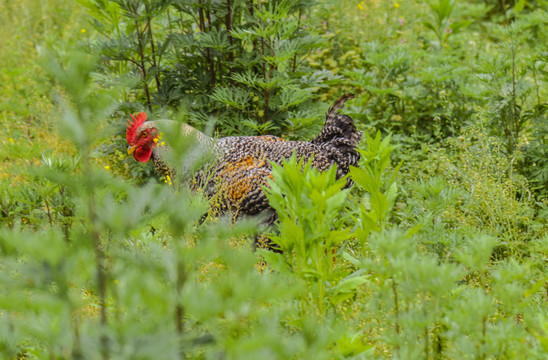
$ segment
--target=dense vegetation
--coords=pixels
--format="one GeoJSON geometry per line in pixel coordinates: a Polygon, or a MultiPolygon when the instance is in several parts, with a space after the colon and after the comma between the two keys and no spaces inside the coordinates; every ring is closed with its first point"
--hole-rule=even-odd
{"type": "MultiPolygon", "coordinates": [[[[1,138],[0,189],[0,357],[4,359],[248,359],[341,359],[345,358],[458,359],[545,359],[548,352],[548,16],[546,0],[432,0],[428,2],[335,0],[0,0],[0,121],[5,131],[1,138]],[[147,111],[150,117],[172,117],[219,136],[268,133],[305,140],[318,132],[330,102],[346,91],[358,95],[346,109],[364,133],[361,166],[350,171],[356,186],[346,191],[331,171],[321,173],[292,159],[276,168],[268,195],[281,220],[270,236],[285,252],[253,251],[250,244],[258,229],[255,219],[232,224],[223,218],[200,221],[208,202],[185,187],[164,185],[148,164],[137,163],[125,153],[124,122],[129,112],[147,111]]],[[[174,148],[185,148],[172,137],[174,148]]]]}

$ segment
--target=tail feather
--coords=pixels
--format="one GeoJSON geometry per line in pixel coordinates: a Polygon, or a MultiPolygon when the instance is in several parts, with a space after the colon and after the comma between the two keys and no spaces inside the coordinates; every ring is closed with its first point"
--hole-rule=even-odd
{"type": "Polygon", "coordinates": [[[355,95],[351,93],[347,93],[338,98],[335,102],[329,109],[327,113],[327,121],[325,122],[329,121],[330,117],[336,116],[337,112],[342,109],[347,101],[352,99],[355,98],[355,95]]]}
{"type": "Polygon", "coordinates": [[[333,139],[342,137],[351,141],[355,147],[361,138],[361,132],[357,131],[356,127],[352,118],[348,116],[339,114],[339,112],[344,106],[347,101],[354,98],[354,94],[348,93],[341,96],[329,109],[326,115],[326,122],[321,132],[316,138],[312,140],[312,143],[317,144],[328,142],[333,139]]]}
{"type": "Polygon", "coordinates": [[[322,148],[328,155],[338,166],[337,177],[341,177],[348,173],[350,165],[357,166],[360,156],[356,148],[361,139],[362,133],[358,131],[351,117],[339,113],[347,101],[354,98],[354,94],[348,93],[340,97],[329,109],[326,115],[326,121],[321,133],[310,142],[322,148]]]}

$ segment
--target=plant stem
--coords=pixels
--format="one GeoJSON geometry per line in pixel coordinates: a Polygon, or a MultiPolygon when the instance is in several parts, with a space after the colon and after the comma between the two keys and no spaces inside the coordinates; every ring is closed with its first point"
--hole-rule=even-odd
{"type": "Polygon", "coordinates": [[[512,145],[512,152],[516,146],[519,138],[520,127],[519,118],[516,99],[516,87],[515,64],[515,56],[516,48],[514,44],[512,44],[512,52],[511,50],[512,57],[512,115],[514,126],[514,137],[512,145]]]}
{"type": "MultiPolygon", "coordinates": [[[[135,24],[138,41],[139,52],[140,60],[140,68],[143,80],[145,93],[147,104],[148,109],[150,110],[152,109],[151,104],[151,100],[150,95],[147,78],[147,73],[145,63],[145,58],[143,42],[143,33],[141,32],[139,23],[136,18],[135,24]]],[[[134,14],[132,15],[138,16],[136,5],[135,3],[133,8],[134,14]]]]}
{"type": "MultiPolygon", "coordinates": [[[[293,59],[292,71],[293,73],[296,71],[297,61],[297,52],[295,52],[293,59]]],[[[301,27],[301,26],[302,8],[299,8],[298,21],[297,29],[300,29],[301,27]]]]}
{"type": "Polygon", "coordinates": [[[254,16],[254,7],[253,2],[254,2],[253,0],[249,0],[248,9],[249,12],[252,17],[254,16]]]}
{"type": "Polygon", "coordinates": [[[434,351],[434,358],[436,359],[440,359],[442,358],[443,348],[443,344],[442,339],[440,335],[439,325],[434,328],[434,341],[433,345],[434,351]]]}
{"type": "MultiPolygon", "coordinates": [[[[396,285],[397,287],[397,285],[393,277],[394,276],[391,276],[392,282],[392,289],[394,298],[395,312],[395,318],[396,316],[395,323],[395,330],[398,335],[400,335],[399,314],[399,306],[397,290],[396,285]]],[[[399,346],[397,344],[396,346],[396,350],[399,350],[399,346]]]]}
{"type": "MultiPolygon", "coordinates": [[[[233,44],[233,39],[230,33],[232,30],[232,9],[231,0],[227,0],[226,3],[227,12],[225,20],[226,28],[228,35],[229,47],[232,48],[233,44]]],[[[231,48],[228,52],[229,64],[229,75],[231,84],[235,83],[234,82],[232,78],[233,72],[234,55],[231,48]]]]}
{"type": "Polygon", "coordinates": [[[151,21],[151,17],[149,8],[148,3],[145,2],[145,8],[147,23],[148,32],[150,39],[151,48],[152,62],[156,70],[155,77],[155,79],[157,87],[157,91],[160,92],[160,84],[158,66],[156,59],[156,55],[154,39],[152,31],[151,21]]]}
{"type": "Polygon", "coordinates": [[[540,87],[537,76],[537,71],[535,63],[535,60],[533,60],[533,63],[531,68],[532,70],[535,87],[536,94],[537,98],[537,107],[540,107],[541,103],[540,96],[540,87]]]}
{"type": "Polygon", "coordinates": [[[53,229],[53,222],[52,220],[50,208],[47,199],[44,199],[44,200],[46,207],[46,213],[48,217],[50,225],[53,229]]]}
{"type": "MultiPolygon", "coordinates": [[[[261,48],[260,53],[262,61],[262,68],[263,80],[266,84],[267,82],[267,73],[266,69],[265,50],[265,41],[264,37],[261,36],[261,48]]],[[[264,114],[263,123],[266,123],[268,120],[268,114],[269,102],[270,92],[269,88],[265,88],[267,89],[264,89],[264,102],[265,100],[264,114]]],[[[258,10],[259,11],[261,11],[261,4],[260,0],[257,4],[258,10]]],[[[260,25],[262,26],[264,21],[260,20],[260,21],[260,25]]]]}
{"type": "MultiPolygon", "coordinates": [[[[84,171],[86,175],[87,206],[90,232],[89,235],[94,249],[97,267],[96,270],[96,277],[100,310],[100,322],[103,329],[106,329],[107,323],[106,294],[107,274],[105,268],[106,258],[102,248],[99,231],[97,227],[97,214],[95,200],[95,191],[91,178],[92,171],[90,159],[89,149],[85,149],[83,158],[84,160],[84,171]]],[[[108,342],[107,336],[103,333],[100,338],[101,350],[102,356],[105,360],[109,359],[108,342]]]]}
{"type": "Polygon", "coordinates": [[[425,326],[424,329],[425,345],[424,349],[425,353],[425,359],[428,360],[429,358],[429,341],[428,326],[425,326]]]}
{"type": "Polygon", "coordinates": [[[395,311],[395,315],[396,319],[395,326],[396,333],[399,335],[400,334],[399,317],[399,306],[397,290],[395,281],[394,280],[392,276],[392,289],[394,297],[395,311]]]}
{"type": "MultiPolygon", "coordinates": [[[[206,49],[206,60],[209,68],[210,80],[210,84],[212,91],[215,87],[216,83],[215,64],[214,66],[209,46],[206,49]]],[[[201,32],[206,33],[207,29],[205,23],[205,17],[207,16],[209,22],[211,25],[211,21],[208,10],[207,15],[204,12],[205,5],[203,0],[199,0],[199,27],[201,32]]]]}
{"type": "MultiPolygon", "coordinates": [[[[184,333],[184,313],[185,315],[184,307],[181,305],[180,301],[182,297],[182,292],[184,285],[186,281],[186,274],[183,261],[179,259],[176,264],[177,268],[176,286],[176,294],[177,294],[174,317],[175,315],[175,320],[176,330],[181,340],[184,333]]],[[[181,349],[180,358],[184,359],[185,357],[184,353],[181,349]]]]}
{"type": "Polygon", "coordinates": [[[320,277],[320,279],[318,279],[318,308],[321,316],[323,317],[325,313],[324,305],[325,291],[325,287],[323,283],[323,281],[320,277]]]}
{"type": "Polygon", "coordinates": [[[74,330],[73,347],[71,357],[74,359],[78,359],[83,358],[83,356],[81,348],[81,341],[79,331],[79,323],[75,321],[74,326],[74,330]]]}
{"type": "Polygon", "coordinates": [[[485,359],[484,348],[486,341],[486,325],[487,321],[486,317],[483,317],[482,320],[482,337],[480,346],[480,359],[485,359]]]}

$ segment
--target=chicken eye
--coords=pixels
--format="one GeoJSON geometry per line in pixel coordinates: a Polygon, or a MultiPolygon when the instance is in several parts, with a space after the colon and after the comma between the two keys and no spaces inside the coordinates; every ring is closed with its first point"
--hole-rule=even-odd
{"type": "Polygon", "coordinates": [[[141,137],[144,138],[148,136],[149,135],[145,132],[143,132],[142,134],[141,132],[141,137]]]}

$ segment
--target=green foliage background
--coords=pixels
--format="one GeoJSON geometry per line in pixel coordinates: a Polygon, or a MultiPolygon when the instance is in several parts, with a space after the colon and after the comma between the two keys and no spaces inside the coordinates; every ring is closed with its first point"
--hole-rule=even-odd
{"type": "MultiPolygon", "coordinates": [[[[140,0],[0,0],[0,121],[4,129],[0,150],[0,357],[8,359],[218,359],[347,359],[391,358],[410,359],[545,359],[548,352],[548,134],[547,51],[548,17],[546,1],[463,1],[253,0],[140,0]],[[250,249],[259,224],[253,219],[233,224],[222,218],[200,221],[208,202],[182,185],[174,188],[157,179],[151,167],[136,162],[125,153],[124,125],[128,112],[147,111],[150,117],[172,117],[219,136],[273,133],[289,139],[309,139],[320,130],[328,104],[347,91],[358,95],[345,109],[365,134],[360,147],[362,163],[350,171],[356,186],[343,191],[345,180],[335,181],[334,171],[321,173],[293,159],[275,169],[268,195],[281,220],[270,235],[285,253],[250,249]]],[[[176,151],[174,163],[183,163],[185,145],[167,135],[176,151]]]]}

